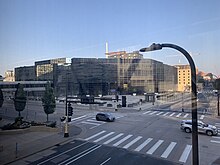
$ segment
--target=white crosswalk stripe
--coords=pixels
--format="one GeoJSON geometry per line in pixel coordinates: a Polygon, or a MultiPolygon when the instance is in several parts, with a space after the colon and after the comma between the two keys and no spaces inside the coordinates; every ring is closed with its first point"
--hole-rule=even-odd
{"type": "Polygon", "coordinates": [[[182,113],[180,113],[175,117],[179,117],[178,118],[180,117],[182,113]]]}
{"type": "Polygon", "coordinates": [[[149,143],[154,139],[151,138],[149,138],[145,141],[134,150],[135,151],[139,152],[140,151],[149,143]]]}
{"type": "Polygon", "coordinates": [[[204,115],[201,115],[200,118],[201,120],[204,119],[204,115]]]}
{"type": "Polygon", "coordinates": [[[164,113],[162,112],[160,112],[155,115],[160,115],[164,113]]]}
{"type": "Polygon", "coordinates": [[[188,114],[186,114],[182,117],[185,118],[190,115],[188,114]]]}
{"type": "Polygon", "coordinates": [[[106,135],[94,141],[94,142],[98,142],[102,140],[115,133],[116,132],[111,132],[106,135]]]}
{"type": "Polygon", "coordinates": [[[158,111],[154,111],[150,113],[148,114],[151,115],[152,115],[156,113],[158,111]]]}
{"type": "Polygon", "coordinates": [[[171,142],[170,144],[161,156],[161,157],[166,158],[167,158],[177,143],[175,142],[171,142]]]}
{"type": "Polygon", "coordinates": [[[127,135],[127,136],[120,140],[114,144],[112,145],[114,146],[118,146],[119,145],[134,135],[127,135]]]}
{"type": "Polygon", "coordinates": [[[169,115],[170,117],[174,115],[176,113],[173,113],[169,115]]]}
{"type": "Polygon", "coordinates": [[[187,145],[184,150],[179,160],[181,162],[185,163],[191,151],[192,147],[192,145],[187,145]]]}
{"type": "Polygon", "coordinates": [[[86,141],[87,139],[87,141],[100,135],[106,132],[107,131],[102,131],[92,136],[85,139],[86,141]]]}
{"type": "Polygon", "coordinates": [[[153,111],[147,111],[142,114],[147,114],[153,111]]]}
{"type": "Polygon", "coordinates": [[[123,148],[127,149],[128,148],[142,138],[142,136],[138,136],[138,137],[131,141],[130,143],[126,144],[123,148]]]}
{"type": "MultiPolygon", "coordinates": [[[[97,143],[101,143],[104,145],[109,145],[115,147],[116,147],[120,146],[121,148],[128,149],[138,152],[140,152],[152,155],[159,152],[162,153],[160,157],[162,158],[169,159],[169,157],[174,157],[169,155],[173,154],[177,153],[173,152],[175,148],[179,147],[176,142],[171,142],[165,147],[167,148],[161,147],[166,145],[162,139],[158,139],[157,141],[153,141],[153,138],[149,138],[145,139],[141,136],[137,136],[133,138],[132,139],[133,135],[132,134],[126,135],[123,133],[108,132],[104,130],[102,131],[97,133],[89,137],[84,139],[88,141],[92,140],[92,142],[97,143]],[[151,145],[151,146],[148,150],[144,151],[145,146],[147,149],[147,145],[151,145]],[[133,148],[132,150],[132,146],[134,146],[133,148]],[[159,150],[158,151],[158,152],[155,151],[159,150]]],[[[182,163],[186,162],[190,154],[192,147],[193,146],[187,144],[181,154],[181,151],[179,157],[174,156],[176,157],[174,158],[180,158],[175,161],[178,161],[182,163]]],[[[216,139],[212,139],[213,141],[217,141],[219,137],[214,138],[216,139]]]]}
{"type": "Polygon", "coordinates": [[[167,112],[161,116],[165,116],[170,113],[168,112],[167,112]]]}
{"type": "Polygon", "coordinates": [[[124,135],[125,134],[121,133],[116,136],[103,143],[104,144],[108,144],[113,141],[124,135]]]}
{"type": "Polygon", "coordinates": [[[151,147],[146,153],[149,154],[153,154],[156,150],[164,141],[165,140],[158,140],[158,142],[151,147]]]}

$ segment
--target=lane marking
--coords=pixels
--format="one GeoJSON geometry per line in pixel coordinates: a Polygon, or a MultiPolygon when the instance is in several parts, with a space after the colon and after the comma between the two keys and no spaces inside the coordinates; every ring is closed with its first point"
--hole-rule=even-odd
{"type": "Polygon", "coordinates": [[[93,142],[95,142],[95,143],[100,141],[115,133],[116,132],[111,132],[106,135],[102,137],[101,137],[93,142]]]}
{"type": "Polygon", "coordinates": [[[181,162],[185,163],[191,151],[192,147],[192,145],[187,145],[184,150],[179,160],[181,162]]]}
{"type": "Polygon", "coordinates": [[[88,115],[85,115],[71,119],[71,121],[73,121],[86,117],[88,115]]]}
{"type": "Polygon", "coordinates": [[[161,156],[161,157],[166,158],[167,158],[177,143],[175,142],[171,142],[170,144],[161,156]]]}
{"type": "Polygon", "coordinates": [[[94,122],[101,123],[102,124],[107,122],[101,121],[100,121],[88,119],[89,120],[85,120],[89,122],[94,122]]]}
{"type": "Polygon", "coordinates": [[[172,113],[171,115],[168,116],[172,116],[176,113],[172,113]]]}
{"type": "Polygon", "coordinates": [[[165,140],[157,140],[159,141],[155,144],[153,144],[155,145],[151,147],[146,153],[149,154],[153,154],[156,150],[164,141],[165,140]]]}
{"type": "Polygon", "coordinates": [[[84,124],[85,124],[95,125],[98,126],[102,124],[88,122],[84,121],[80,122],[84,124]]]}
{"type": "Polygon", "coordinates": [[[100,164],[101,165],[103,165],[108,162],[111,158],[110,156],[109,158],[105,160],[105,161],[100,164]]]}
{"type": "Polygon", "coordinates": [[[218,137],[212,136],[212,138],[220,139],[220,137],[218,137]]]}
{"type": "Polygon", "coordinates": [[[160,112],[157,114],[155,115],[159,115],[165,112],[160,112]]]}
{"type": "Polygon", "coordinates": [[[150,138],[149,138],[146,140],[133,151],[135,151],[139,152],[141,150],[154,139],[150,138]]]}
{"type": "Polygon", "coordinates": [[[87,141],[98,136],[106,132],[107,131],[102,131],[98,133],[89,137],[85,139],[83,139],[87,141]]]}
{"type": "Polygon", "coordinates": [[[220,141],[211,140],[210,142],[217,143],[219,143],[220,145],[220,141]]]}
{"type": "Polygon", "coordinates": [[[142,136],[139,136],[133,140],[129,143],[124,146],[123,148],[126,149],[128,148],[142,138],[142,136]]]}
{"type": "Polygon", "coordinates": [[[38,165],[44,164],[49,161],[58,157],[67,153],[68,152],[78,148],[88,143],[89,142],[85,142],[75,147],[65,151],[59,154],[48,159],[37,164],[38,165]]]}
{"type": "Polygon", "coordinates": [[[122,139],[114,144],[112,145],[114,146],[118,146],[119,145],[134,135],[128,135],[122,139]]]}
{"type": "Polygon", "coordinates": [[[122,136],[123,135],[125,134],[121,133],[116,136],[103,143],[104,144],[108,144],[113,141],[122,136]]]}
{"type": "Polygon", "coordinates": [[[74,159],[65,164],[65,165],[69,165],[69,164],[74,162],[79,159],[83,157],[96,150],[102,146],[100,145],[96,147],[89,151],[74,159]]]}

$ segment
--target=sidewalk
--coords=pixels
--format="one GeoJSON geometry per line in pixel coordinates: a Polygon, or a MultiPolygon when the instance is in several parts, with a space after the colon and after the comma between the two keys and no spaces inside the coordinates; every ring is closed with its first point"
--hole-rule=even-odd
{"type": "Polygon", "coordinates": [[[82,129],[78,127],[71,125],[69,129],[71,129],[69,133],[70,137],[64,139],[64,135],[63,131],[62,133],[60,128],[55,128],[52,131],[53,128],[50,128],[45,131],[45,127],[41,130],[37,129],[37,131],[29,130],[24,132],[24,130],[17,131],[13,133],[10,131],[8,131],[9,133],[4,132],[4,135],[0,129],[0,164],[8,164],[16,161],[26,157],[32,155],[49,148],[63,143],[71,140],[82,132],[82,129]]]}

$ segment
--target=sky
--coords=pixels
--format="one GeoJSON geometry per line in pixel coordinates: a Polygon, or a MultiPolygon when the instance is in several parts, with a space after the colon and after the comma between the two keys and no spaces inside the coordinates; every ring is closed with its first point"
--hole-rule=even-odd
{"type": "MultiPolygon", "coordinates": [[[[105,43],[108,42],[109,47],[109,51],[115,51],[124,50],[128,52],[138,50],[143,47],[149,46],[153,43],[171,43],[180,46],[190,53],[194,61],[197,68],[201,71],[210,72],[218,76],[220,75],[220,62],[219,58],[220,46],[220,12],[219,8],[220,4],[219,0],[204,1],[198,0],[186,0],[182,1],[178,0],[0,0],[0,75],[4,76],[5,70],[12,70],[17,67],[34,65],[35,61],[64,57],[71,58],[76,57],[105,58],[105,43]]],[[[186,58],[179,52],[173,49],[167,48],[157,51],[144,53],[144,58],[149,58],[157,60],[169,65],[184,64],[188,64],[186,58]]]]}

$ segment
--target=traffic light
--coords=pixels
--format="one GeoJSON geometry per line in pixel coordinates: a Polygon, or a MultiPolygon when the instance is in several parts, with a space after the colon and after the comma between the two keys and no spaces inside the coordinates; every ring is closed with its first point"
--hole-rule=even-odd
{"type": "Polygon", "coordinates": [[[122,96],[122,107],[126,107],[126,96],[122,96]]]}
{"type": "Polygon", "coordinates": [[[73,114],[73,107],[71,107],[71,104],[68,104],[68,116],[72,116],[73,114]]]}
{"type": "Polygon", "coordinates": [[[116,96],[116,100],[118,103],[119,99],[119,96],[117,94],[116,96]]]}

